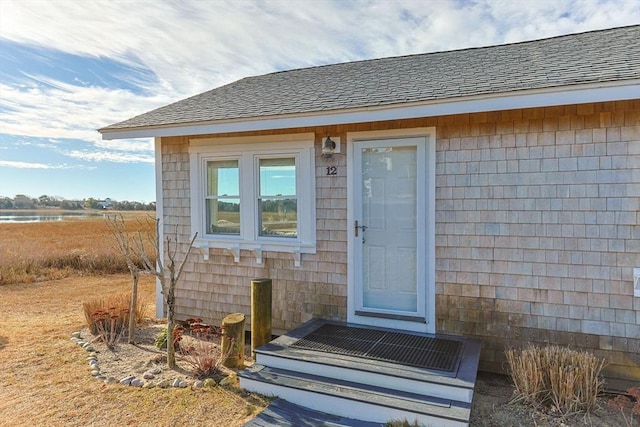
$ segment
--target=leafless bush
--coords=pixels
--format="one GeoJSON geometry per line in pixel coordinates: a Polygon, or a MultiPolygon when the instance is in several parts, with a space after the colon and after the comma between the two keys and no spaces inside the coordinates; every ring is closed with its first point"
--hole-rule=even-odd
{"type": "Polygon", "coordinates": [[[129,318],[129,309],[121,309],[111,308],[105,311],[101,310],[94,312],[91,316],[96,329],[96,334],[98,338],[106,344],[108,348],[111,348],[119,342],[125,330],[125,326],[124,319],[129,318]]]}
{"type": "Polygon", "coordinates": [[[634,417],[640,417],[640,387],[630,387],[626,390],[628,395],[619,395],[614,398],[609,399],[608,406],[613,409],[621,412],[627,426],[632,427],[634,424],[634,417]]]}
{"type": "Polygon", "coordinates": [[[202,319],[188,319],[188,328],[177,326],[174,330],[174,342],[178,344],[178,351],[180,359],[190,365],[198,376],[203,377],[213,374],[217,371],[224,361],[232,353],[233,345],[226,354],[222,354],[222,348],[221,341],[223,332],[221,328],[202,323],[202,319]]]}

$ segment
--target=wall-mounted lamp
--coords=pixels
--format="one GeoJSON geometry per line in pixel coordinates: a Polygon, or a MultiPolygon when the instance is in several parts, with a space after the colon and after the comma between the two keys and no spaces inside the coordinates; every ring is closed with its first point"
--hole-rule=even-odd
{"type": "Polygon", "coordinates": [[[322,150],[322,157],[327,158],[331,158],[333,154],[340,153],[340,139],[336,137],[333,141],[330,136],[328,136],[323,143],[322,150]]]}

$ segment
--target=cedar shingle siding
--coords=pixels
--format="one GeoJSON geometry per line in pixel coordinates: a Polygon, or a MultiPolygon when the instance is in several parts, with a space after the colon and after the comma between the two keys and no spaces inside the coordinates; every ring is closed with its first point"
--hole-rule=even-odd
{"type": "MultiPolygon", "coordinates": [[[[436,321],[437,331],[483,338],[481,368],[500,372],[503,368],[505,346],[517,346],[528,342],[561,344],[590,350],[610,361],[609,374],[614,377],[640,379],[640,298],[634,298],[631,279],[633,267],[640,265],[640,100],[436,117],[331,127],[331,134],[346,138],[346,132],[428,126],[436,126],[436,321]]],[[[176,295],[179,318],[199,316],[217,323],[229,312],[250,313],[250,279],[269,276],[274,279],[273,328],[280,333],[314,317],[346,320],[346,241],[347,237],[345,155],[340,154],[327,161],[317,157],[316,172],[318,253],[303,254],[301,267],[295,268],[291,254],[264,253],[264,266],[258,266],[252,253],[243,251],[239,264],[226,251],[211,249],[209,262],[194,251],[176,295]],[[324,175],[325,163],[338,166],[339,176],[330,178],[324,175]]],[[[167,223],[180,225],[182,242],[189,240],[188,160],[186,138],[163,138],[163,161],[164,211],[167,223]]],[[[315,129],[317,155],[326,128],[315,129]]],[[[287,133],[314,131],[308,128],[283,131],[287,133]]]]}

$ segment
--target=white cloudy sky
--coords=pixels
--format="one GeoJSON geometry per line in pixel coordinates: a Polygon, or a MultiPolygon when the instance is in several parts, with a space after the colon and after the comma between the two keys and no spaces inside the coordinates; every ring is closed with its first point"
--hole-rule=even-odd
{"type": "Polygon", "coordinates": [[[109,197],[116,200],[155,201],[153,151],[151,140],[102,141],[96,129],[168,103],[245,77],[281,70],[339,62],[523,41],[557,35],[640,23],[640,2],[636,0],[359,0],[216,0],[145,1],[39,0],[0,0],[0,196],[12,197],[17,194],[61,196],[66,198],[109,197]]]}

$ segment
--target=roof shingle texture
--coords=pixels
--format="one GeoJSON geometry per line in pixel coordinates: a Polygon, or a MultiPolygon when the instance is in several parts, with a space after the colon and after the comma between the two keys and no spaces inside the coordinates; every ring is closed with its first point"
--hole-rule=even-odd
{"type": "Polygon", "coordinates": [[[159,126],[212,122],[233,119],[247,119],[278,115],[321,112],[426,101],[443,100],[474,95],[486,95],[533,89],[540,89],[591,83],[636,79],[640,77],[640,25],[636,25],[505,45],[360,61],[286,71],[246,78],[106,127],[100,131],[111,131],[159,126]]]}

